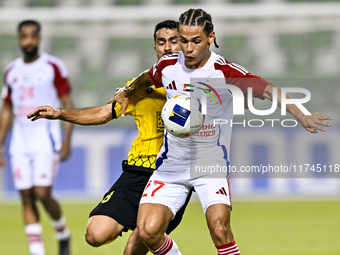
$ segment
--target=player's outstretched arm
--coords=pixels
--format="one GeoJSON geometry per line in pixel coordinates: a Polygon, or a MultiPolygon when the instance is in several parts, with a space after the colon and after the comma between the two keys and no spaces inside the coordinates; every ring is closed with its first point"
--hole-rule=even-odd
{"type": "Polygon", "coordinates": [[[111,120],[112,120],[112,104],[108,104],[103,106],[78,109],[59,109],[49,106],[44,106],[38,107],[33,111],[26,116],[33,121],[43,118],[48,119],[58,119],[76,124],[85,125],[97,125],[104,124],[111,120]]]}
{"type": "Polygon", "coordinates": [[[124,88],[117,91],[114,97],[108,101],[108,104],[113,104],[111,103],[116,102],[120,104],[121,108],[121,117],[125,116],[126,111],[129,101],[130,96],[133,94],[136,89],[145,88],[149,87],[153,85],[148,71],[145,71],[142,73],[134,80],[129,84],[124,87],[124,88]]]}
{"type": "MultiPolygon", "coordinates": [[[[325,114],[321,114],[316,112],[311,112],[311,115],[306,115],[294,104],[287,104],[286,108],[288,112],[292,114],[302,125],[305,129],[311,133],[318,133],[318,130],[323,132],[327,130],[323,127],[330,127],[331,125],[323,120],[332,120],[332,118],[325,114]]],[[[277,88],[277,96],[278,104],[281,108],[281,91],[279,88],[272,84],[268,84],[263,94],[264,97],[272,101],[273,97],[273,88],[277,88]]],[[[286,98],[290,100],[290,98],[287,94],[286,98]]]]}

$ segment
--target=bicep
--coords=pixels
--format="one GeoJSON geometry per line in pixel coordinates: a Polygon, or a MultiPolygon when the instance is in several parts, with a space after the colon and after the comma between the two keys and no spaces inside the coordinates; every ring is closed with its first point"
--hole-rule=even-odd
{"type": "Polygon", "coordinates": [[[146,88],[153,85],[151,78],[148,71],[145,71],[133,81],[135,88],[146,88]]]}

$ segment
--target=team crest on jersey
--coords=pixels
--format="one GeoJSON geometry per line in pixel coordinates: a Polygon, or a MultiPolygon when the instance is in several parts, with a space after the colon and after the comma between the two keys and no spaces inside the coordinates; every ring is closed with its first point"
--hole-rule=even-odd
{"type": "Polygon", "coordinates": [[[37,74],[35,78],[35,81],[38,83],[43,83],[46,79],[46,78],[45,74],[41,73],[39,74],[37,74]]]}

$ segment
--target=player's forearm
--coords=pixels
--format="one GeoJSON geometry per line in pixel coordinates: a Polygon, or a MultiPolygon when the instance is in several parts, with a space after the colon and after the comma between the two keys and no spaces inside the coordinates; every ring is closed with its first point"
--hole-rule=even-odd
{"type": "MultiPolygon", "coordinates": [[[[82,125],[97,125],[104,124],[111,120],[112,118],[112,114],[109,114],[105,111],[104,106],[100,107],[95,107],[79,109],[60,109],[60,113],[58,117],[58,119],[72,123],[82,125]]],[[[71,126],[69,129],[69,137],[71,134],[71,126]]]]}
{"type": "Polygon", "coordinates": [[[65,133],[64,142],[68,142],[69,143],[71,142],[71,138],[73,130],[73,124],[74,123],[66,122],[64,126],[65,133]]]}
{"type": "Polygon", "coordinates": [[[126,92],[126,96],[129,97],[133,91],[137,90],[135,89],[145,88],[149,87],[153,85],[148,71],[145,71],[138,76],[138,77],[129,84],[124,87],[124,91],[126,92]]]}
{"type": "MultiPolygon", "coordinates": [[[[281,91],[278,87],[273,84],[268,84],[263,94],[264,97],[272,101],[273,101],[273,91],[275,87],[277,91],[277,104],[280,108],[281,106],[282,96],[281,91]]],[[[286,111],[293,115],[299,122],[304,115],[304,113],[294,104],[287,104],[286,107],[286,111]]],[[[291,99],[289,95],[286,95],[286,99],[291,99]]]]}

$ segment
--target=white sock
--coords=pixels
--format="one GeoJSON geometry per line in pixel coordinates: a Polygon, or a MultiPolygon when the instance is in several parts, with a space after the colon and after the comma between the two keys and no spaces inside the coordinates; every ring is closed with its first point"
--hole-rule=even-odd
{"type": "Polygon", "coordinates": [[[161,247],[155,251],[150,250],[150,252],[156,255],[182,255],[182,253],[180,252],[178,247],[176,243],[166,234],[165,235],[165,241],[161,247]]]}
{"type": "Polygon", "coordinates": [[[55,230],[55,235],[56,239],[60,240],[64,240],[70,238],[70,232],[66,225],[66,220],[63,216],[58,220],[52,220],[51,223],[55,230]]]}
{"type": "Polygon", "coordinates": [[[42,239],[42,227],[40,223],[32,223],[34,224],[29,224],[25,226],[25,232],[27,236],[29,245],[29,250],[31,254],[38,255],[45,255],[45,250],[44,245],[42,239]]]}

